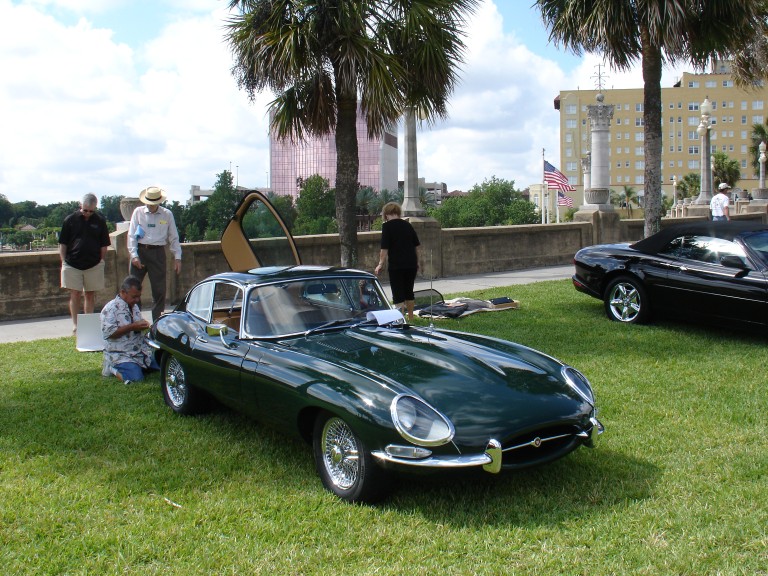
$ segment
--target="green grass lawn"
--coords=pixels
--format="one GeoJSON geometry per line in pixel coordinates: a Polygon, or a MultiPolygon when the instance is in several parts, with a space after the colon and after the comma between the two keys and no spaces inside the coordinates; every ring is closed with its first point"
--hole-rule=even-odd
{"type": "Polygon", "coordinates": [[[314,472],[309,446],[279,436],[234,413],[223,409],[201,418],[176,417],[163,405],[157,374],[144,383],[128,386],[100,377],[101,355],[74,351],[74,338],[0,345],[0,574],[340,574],[440,574],[641,575],[768,574],[768,397],[766,393],[767,339],[693,325],[662,323],[649,326],[621,326],[606,319],[600,302],[575,292],[567,280],[473,293],[479,297],[509,296],[521,302],[521,309],[473,315],[463,319],[439,321],[439,325],[506,338],[537,348],[579,368],[592,380],[607,430],[597,450],[582,449],[553,464],[538,469],[494,476],[481,473],[402,477],[390,498],[376,506],[347,505],[323,490],[314,472]]]}

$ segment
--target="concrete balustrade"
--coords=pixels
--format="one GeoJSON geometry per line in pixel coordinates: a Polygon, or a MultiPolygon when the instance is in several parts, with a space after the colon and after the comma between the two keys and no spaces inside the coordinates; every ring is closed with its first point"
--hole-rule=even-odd
{"type": "MultiPolygon", "coordinates": [[[[588,218],[584,221],[556,224],[443,229],[432,218],[410,218],[422,241],[420,271],[421,278],[436,278],[569,264],[578,249],[598,242],[639,240],[643,234],[643,221],[588,218]],[[596,228],[611,226],[610,230],[596,228]]],[[[57,251],[0,254],[0,321],[63,315],[68,314],[68,292],[60,288],[60,262],[57,251]]],[[[172,270],[172,258],[168,255],[167,291],[169,303],[177,303],[195,283],[213,274],[229,270],[218,241],[182,244],[182,273],[177,277],[172,270]]],[[[126,245],[126,230],[111,234],[112,245],[106,257],[106,286],[96,297],[97,310],[114,297],[129,268],[129,257],[126,245]]],[[[341,260],[338,235],[296,236],[297,247],[304,263],[337,266],[341,260]]],[[[378,262],[380,232],[360,232],[358,236],[358,268],[372,271],[378,262]]],[[[150,280],[146,279],[143,306],[148,309],[151,299],[150,280]]],[[[764,212],[744,217],[767,220],[764,212]]],[[[665,226],[681,220],[669,218],[662,221],[665,226]]]]}

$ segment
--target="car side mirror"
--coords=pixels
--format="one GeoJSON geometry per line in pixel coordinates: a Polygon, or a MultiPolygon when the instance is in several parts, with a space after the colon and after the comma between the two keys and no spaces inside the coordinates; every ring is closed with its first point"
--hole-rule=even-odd
{"type": "Polygon", "coordinates": [[[221,340],[223,346],[228,349],[232,349],[237,347],[237,344],[233,342],[227,342],[225,339],[229,332],[228,326],[224,324],[208,324],[206,327],[206,332],[210,337],[219,336],[221,340]]]}

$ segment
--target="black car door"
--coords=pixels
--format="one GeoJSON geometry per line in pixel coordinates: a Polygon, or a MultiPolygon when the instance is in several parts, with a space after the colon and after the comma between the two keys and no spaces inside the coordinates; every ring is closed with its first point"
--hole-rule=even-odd
{"type": "Polygon", "coordinates": [[[768,287],[765,275],[750,264],[742,248],[732,241],[709,236],[687,235],[681,242],[675,264],[668,275],[669,289],[676,303],[676,313],[692,319],[703,317],[724,325],[765,324],[768,319],[768,305],[766,295],[768,287]],[[722,265],[722,258],[728,256],[739,258],[744,264],[743,269],[722,265]]]}

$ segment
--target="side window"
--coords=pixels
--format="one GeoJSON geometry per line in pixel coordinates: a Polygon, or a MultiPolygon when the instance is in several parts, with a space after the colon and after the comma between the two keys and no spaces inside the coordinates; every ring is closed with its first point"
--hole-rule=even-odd
{"type": "Polygon", "coordinates": [[[212,308],[212,298],[214,282],[208,282],[198,286],[190,293],[186,308],[188,312],[200,318],[206,322],[210,321],[212,308]]]}
{"type": "Polygon", "coordinates": [[[673,239],[661,252],[662,254],[679,258],[714,264],[719,264],[720,260],[723,256],[730,255],[737,256],[743,259],[745,258],[745,254],[742,248],[733,242],[715,237],[691,235],[686,235],[673,239]]]}
{"type": "Polygon", "coordinates": [[[213,302],[213,322],[227,325],[231,329],[235,331],[239,331],[243,299],[243,294],[238,286],[224,282],[218,282],[215,287],[213,302]]]}

